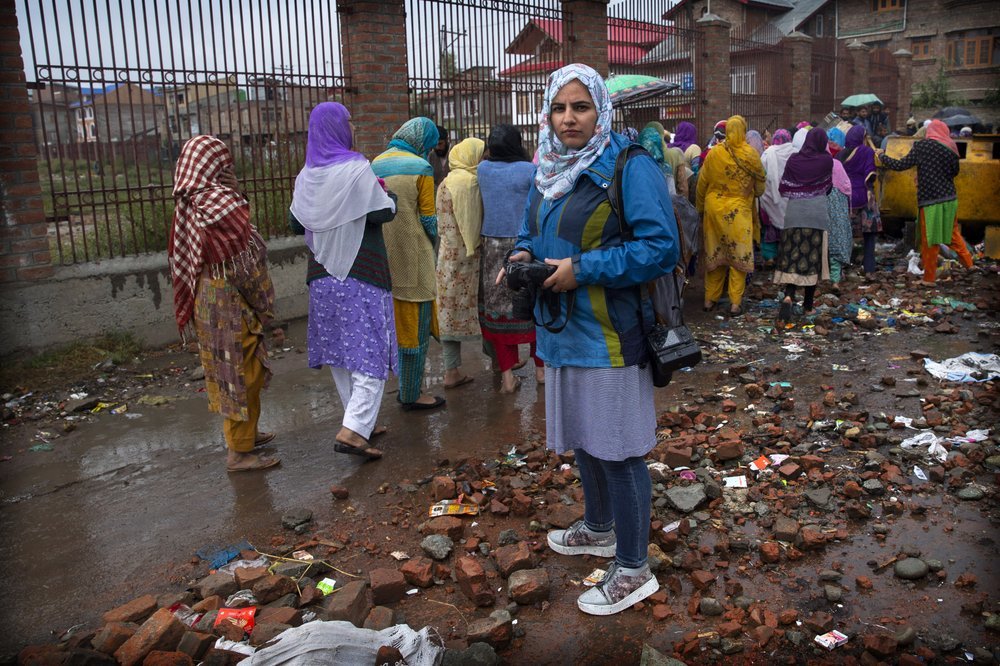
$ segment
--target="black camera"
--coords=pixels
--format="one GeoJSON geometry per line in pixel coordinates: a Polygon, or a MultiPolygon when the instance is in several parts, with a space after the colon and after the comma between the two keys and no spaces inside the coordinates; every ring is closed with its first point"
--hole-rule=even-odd
{"type": "Polygon", "coordinates": [[[518,320],[534,321],[534,305],[542,289],[542,283],[555,271],[556,267],[536,260],[525,262],[511,262],[508,255],[504,263],[507,287],[514,292],[512,296],[512,317],[518,320]]]}

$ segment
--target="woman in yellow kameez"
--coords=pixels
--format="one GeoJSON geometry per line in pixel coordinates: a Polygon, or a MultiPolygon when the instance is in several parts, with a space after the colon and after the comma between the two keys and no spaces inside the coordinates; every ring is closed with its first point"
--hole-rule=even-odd
{"type": "Polygon", "coordinates": [[[728,289],[731,315],[737,316],[743,313],[742,303],[747,273],[753,271],[753,200],[765,191],[765,175],[758,152],[746,142],[747,123],[741,116],[735,115],[726,122],[726,137],[719,149],[710,151],[701,167],[698,178],[696,208],[701,215],[704,235],[705,287],[705,311],[712,310],[721,297],[728,278],[728,289]]]}

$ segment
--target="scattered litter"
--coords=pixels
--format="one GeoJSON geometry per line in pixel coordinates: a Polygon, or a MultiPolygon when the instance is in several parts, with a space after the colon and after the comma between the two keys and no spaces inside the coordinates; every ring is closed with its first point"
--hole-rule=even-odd
{"type": "Polygon", "coordinates": [[[504,460],[500,461],[500,464],[516,468],[523,466],[527,463],[525,461],[526,455],[518,455],[516,448],[512,446],[506,455],[504,460]]]}
{"type": "Polygon", "coordinates": [[[832,650],[848,641],[848,636],[836,630],[831,631],[815,637],[814,641],[828,650],[832,650]]]}
{"type": "Polygon", "coordinates": [[[88,394],[84,392],[78,393],[71,393],[69,396],[70,399],[75,400],[82,400],[88,397],[88,394]]]}
{"type": "Polygon", "coordinates": [[[412,588],[405,593],[410,596],[411,596],[415,595],[419,593],[419,589],[417,588],[412,588]]]}
{"type": "Polygon", "coordinates": [[[791,388],[792,386],[791,382],[785,381],[776,381],[771,383],[770,381],[769,386],[774,387],[787,388],[791,388]]]}
{"type": "Polygon", "coordinates": [[[249,656],[254,654],[256,649],[245,642],[239,642],[228,640],[220,636],[214,645],[214,649],[227,651],[249,656]]]}
{"type": "Polygon", "coordinates": [[[292,558],[302,561],[311,561],[315,558],[312,554],[304,550],[297,550],[292,553],[292,558]]]}
{"type": "Polygon", "coordinates": [[[750,467],[757,470],[757,471],[761,471],[767,468],[771,465],[771,462],[766,456],[762,455],[759,457],[750,464],[750,467]]]}
{"type": "Polygon", "coordinates": [[[782,462],[788,459],[790,456],[786,454],[772,454],[768,456],[772,462],[772,466],[780,466],[782,462]]]}
{"type": "Polygon", "coordinates": [[[927,481],[928,477],[926,473],[923,469],[918,466],[914,466],[913,471],[914,475],[919,479],[923,481],[927,481]]]}
{"type": "Polygon", "coordinates": [[[679,477],[684,480],[694,481],[698,478],[693,470],[686,469],[679,473],[679,477]]]}
{"type": "Polygon", "coordinates": [[[261,556],[261,557],[252,560],[242,559],[236,560],[229,563],[224,566],[216,568],[218,572],[234,574],[237,569],[244,568],[251,568],[268,567],[270,564],[266,557],[261,556]]]}
{"type": "Polygon", "coordinates": [[[937,459],[938,461],[943,462],[947,459],[947,451],[941,443],[941,439],[931,431],[922,431],[920,433],[901,442],[901,447],[904,449],[927,448],[927,455],[937,459]]]}
{"type": "Polygon", "coordinates": [[[724,487],[729,488],[748,488],[747,480],[747,476],[742,476],[723,477],[724,487]]]}
{"type": "Polygon", "coordinates": [[[255,624],[254,617],[257,610],[256,606],[249,606],[244,608],[220,608],[213,626],[216,627],[224,623],[230,623],[243,629],[245,633],[251,633],[255,624]]]}
{"type": "Polygon", "coordinates": [[[903,424],[907,428],[914,429],[912,423],[914,419],[909,417],[897,416],[894,419],[894,423],[899,423],[903,424]]]}
{"type": "Polygon", "coordinates": [[[114,403],[98,402],[97,405],[90,410],[91,413],[96,414],[106,409],[110,409],[114,407],[114,403]]]}
{"type": "Polygon", "coordinates": [[[110,410],[111,413],[117,415],[125,414],[127,412],[128,408],[127,404],[121,404],[120,406],[114,407],[110,410]]]}
{"type": "Polygon", "coordinates": [[[583,581],[584,586],[594,586],[603,581],[607,573],[605,569],[595,568],[583,581]]]}
{"type": "Polygon", "coordinates": [[[242,540],[244,541],[221,548],[217,548],[213,546],[209,546],[196,551],[195,555],[204,560],[209,561],[211,568],[218,569],[222,567],[238,556],[242,550],[252,550],[253,546],[246,540],[242,540]]]}
{"type": "Polygon", "coordinates": [[[250,589],[244,589],[236,592],[229,596],[226,600],[224,606],[229,607],[241,607],[254,606],[258,604],[258,601],[256,597],[250,589]]]}
{"type": "Polygon", "coordinates": [[[168,404],[173,399],[167,396],[157,395],[144,395],[138,399],[139,404],[142,404],[154,406],[160,406],[168,404]]]}
{"type": "Polygon", "coordinates": [[[670,523],[662,528],[663,532],[668,533],[672,532],[680,528],[681,521],[679,520],[670,523]]]}
{"type": "Polygon", "coordinates": [[[406,552],[397,550],[390,553],[391,557],[398,561],[402,561],[410,559],[410,556],[406,552]]]}
{"type": "Polygon", "coordinates": [[[387,645],[395,647],[402,654],[404,662],[410,666],[432,666],[440,662],[443,642],[434,629],[426,627],[417,632],[403,623],[381,631],[359,628],[346,621],[315,621],[286,630],[273,641],[241,663],[245,666],[276,666],[311,663],[374,664],[380,647],[387,645]]]}
{"type": "Polygon", "coordinates": [[[42,443],[33,446],[29,448],[29,451],[34,452],[50,452],[54,450],[54,448],[51,444],[47,443],[42,443]]]}
{"type": "Polygon", "coordinates": [[[317,590],[321,591],[324,595],[328,595],[333,593],[335,589],[336,583],[334,579],[329,578],[325,578],[316,584],[317,590]]]}
{"type": "Polygon", "coordinates": [[[982,382],[1000,377],[1000,355],[970,352],[939,362],[934,361],[929,358],[924,359],[925,369],[936,378],[954,382],[982,382]]]}
{"type": "Polygon", "coordinates": [[[851,370],[848,365],[838,364],[832,364],[832,370],[837,371],[841,371],[850,372],[851,370]]]}
{"type": "Polygon", "coordinates": [[[480,506],[470,503],[463,503],[458,500],[442,500],[431,505],[428,512],[429,517],[433,517],[451,515],[478,515],[480,511],[480,506]]]}

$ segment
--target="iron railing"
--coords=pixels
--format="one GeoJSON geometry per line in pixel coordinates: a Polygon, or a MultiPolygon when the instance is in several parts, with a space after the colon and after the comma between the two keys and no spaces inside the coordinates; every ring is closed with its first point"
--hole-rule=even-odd
{"type": "Polygon", "coordinates": [[[781,43],[782,35],[775,27],[765,24],[756,28],[745,25],[734,26],[730,33],[730,46],[732,101],[732,113],[742,115],[747,121],[749,129],[757,129],[761,134],[781,128],[792,100],[790,84],[787,80],[788,64],[791,56],[781,43]]]}
{"type": "Polygon", "coordinates": [[[528,0],[501,3],[490,0],[406,0],[406,24],[409,53],[409,95],[411,116],[427,116],[447,129],[452,142],[473,136],[485,139],[493,126],[500,123],[513,124],[521,129],[526,147],[533,151],[537,143],[538,116],[548,74],[571,60],[572,27],[558,0],[528,0]]]}
{"type": "Polygon", "coordinates": [[[317,102],[341,98],[348,83],[340,67],[340,33],[334,0],[268,0],[201,2],[194,0],[18,0],[17,11],[39,150],[39,166],[54,261],[67,264],[160,251],[166,247],[173,207],[172,186],[174,164],[182,144],[194,134],[213,134],[227,142],[233,152],[237,174],[251,202],[253,219],[265,237],[287,234],[286,214],[295,175],[303,163],[308,113],[317,102]]]}

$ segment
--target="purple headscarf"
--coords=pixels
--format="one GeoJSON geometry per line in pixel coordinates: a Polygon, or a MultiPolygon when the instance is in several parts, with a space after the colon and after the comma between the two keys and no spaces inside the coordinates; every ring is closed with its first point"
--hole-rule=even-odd
{"type": "Polygon", "coordinates": [[[771,145],[780,145],[791,142],[792,138],[790,133],[785,129],[778,129],[774,134],[772,138],[771,145]]]}
{"type": "Polygon", "coordinates": [[[864,143],[866,131],[863,126],[858,125],[852,127],[846,134],[844,149],[838,153],[837,158],[843,165],[851,182],[852,191],[850,204],[851,208],[861,208],[867,206],[868,196],[866,182],[869,177],[875,171],[874,150],[864,143]]]}
{"type": "Polygon", "coordinates": [[[342,104],[334,102],[325,102],[318,105],[310,112],[306,153],[306,166],[313,168],[327,166],[357,159],[365,159],[363,155],[352,150],[353,142],[349,123],[350,113],[342,104]]]}
{"type": "Polygon", "coordinates": [[[800,199],[826,195],[832,185],[832,165],[833,159],[827,150],[828,140],[826,132],[821,128],[813,128],[808,132],[802,149],[789,157],[779,187],[780,194],[790,199],[800,199]]]}
{"type": "Polygon", "coordinates": [[[746,142],[757,151],[758,155],[762,154],[765,148],[762,136],[757,130],[751,130],[746,133],[746,142]]]}
{"type": "Polygon", "coordinates": [[[691,122],[684,121],[678,124],[676,132],[673,137],[673,141],[668,144],[667,148],[677,148],[684,152],[695,143],[697,136],[697,131],[695,126],[691,122]]]}

